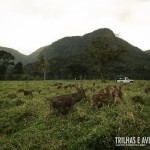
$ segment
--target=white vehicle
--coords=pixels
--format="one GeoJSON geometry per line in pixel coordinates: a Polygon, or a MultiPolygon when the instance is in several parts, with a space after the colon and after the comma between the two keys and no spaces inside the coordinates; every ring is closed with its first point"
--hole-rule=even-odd
{"type": "Polygon", "coordinates": [[[118,83],[133,83],[133,80],[132,80],[127,77],[117,77],[117,79],[115,81],[118,83]]]}

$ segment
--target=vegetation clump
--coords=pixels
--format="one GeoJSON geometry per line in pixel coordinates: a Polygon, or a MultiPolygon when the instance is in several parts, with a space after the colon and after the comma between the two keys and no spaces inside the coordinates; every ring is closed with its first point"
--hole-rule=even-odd
{"type": "Polygon", "coordinates": [[[143,96],[139,95],[136,95],[132,97],[132,101],[137,102],[143,104],[144,102],[143,96]]]}
{"type": "Polygon", "coordinates": [[[13,99],[17,97],[18,96],[14,93],[9,93],[7,96],[7,98],[13,99]]]}

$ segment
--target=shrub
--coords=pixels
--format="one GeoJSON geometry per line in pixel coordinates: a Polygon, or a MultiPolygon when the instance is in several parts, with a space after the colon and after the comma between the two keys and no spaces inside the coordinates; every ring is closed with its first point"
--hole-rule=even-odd
{"type": "Polygon", "coordinates": [[[131,98],[133,102],[137,102],[143,104],[144,104],[144,101],[143,96],[137,95],[136,95],[131,98]]]}
{"type": "Polygon", "coordinates": [[[17,97],[18,96],[14,93],[11,93],[7,95],[7,98],[9,98],[13,99],[17,97]]]}
{"type": "Polygon", "coordinates": [[[19,111],[19,110],[12,112],[10,113],[12,114],[5,114],[8,115],[6,119],[6,116],[1,119],[0,132],[4,134],[9,134],[7,135],[12,134],[18,132],[19,130],[29,125],[31,121],[32,122],[36,116],[35,112],[33,110],[27,109],[26,109],[19,111]]]}

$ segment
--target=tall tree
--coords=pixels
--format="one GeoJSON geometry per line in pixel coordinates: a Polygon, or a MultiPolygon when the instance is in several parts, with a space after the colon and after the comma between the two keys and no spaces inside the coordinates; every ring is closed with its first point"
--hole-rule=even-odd
{"type": "Polygon", "coordinates": [[[120,56],[122,53],[126,51],[125,48],[120,45],[116,42],[116,37],[114,36],[110,36],[106,35],[108,36],[103,36],[93,39],[88,50],[88,52],[90,55],[93,61],[94,68],[99,72],[101,76],[102,82],[105,82],[105,76],[104,78],[105,72],[106,69],[107,71],[107,65],[112,62],[115,61],[121,61],[120,56]]]}
{"type": "Polygon", "coordinates": [[[15,65],[14,70],[14,74],[22,74],[23,72],[23,66],[22,62],[19,62],[15,65]]]}
{"type": "Polygon", "coordinates": [[[0,51],[0,69],[1,79],[4,79],[6,77],[7,79],[7,70],[10,68],[7,68],[11,65],[14,65],[14,59],[15,59],[13,55],[11,53],[4,51],[0,51]]]}
{"type": "Polygon", "coordinates": [[[42,55],[40,58],[39,63],[40,61],[40,67],[43,74],[43,79],[46,80],[46,76],[49,70],[49,64],[48,60],[46,56],[42,55]]]}

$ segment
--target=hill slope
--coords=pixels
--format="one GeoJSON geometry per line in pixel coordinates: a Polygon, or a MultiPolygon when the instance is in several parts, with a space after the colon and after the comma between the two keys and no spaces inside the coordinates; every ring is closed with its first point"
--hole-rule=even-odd
{"type": "Polygon", "coordinates": [[[0,51],[5,51],[11,53],[15,58],[15,63],[19,62],[20,61],[24,64],[28,63],[28,59],[26,55],[22,54],[15,50],[11,48],[1,47],[0,46],[0,51]]]}
{"type": "MultiPolygon", "coordinates": [[[[105,28],[103,29],[99,29],[87,34],[80,36],[66,37],[59,40],[55,42],[48,46],[40,52],[38,57],[41,55],[46,55],[48,58],[49,59],[62,56],[69,56],[80,55],[84,55],[86,50],[90,43],[90,41],[98,36],[102,36],[107,35],[115,37],[115,34],[109,29],[105,28]]],[[[146,53],[140,49],[134,46],[120,38],[116,37],[116,42],[124,46],[128,52],[123,56],[129,62],[133,65],[136,63],[143,65],[145,62],[146,66],[148,64],[150,64],[150,56],[146,53]]]]}
{"type": "MultiPolygon", "coordinates": [[[[15,62],[21,61],[24,63],[22,64],[32,63],[38,60],[38,59],[41,55],[45,55],[47,56],[49,60],[59,57],[73,57],[75,56],[86,57],[86,49],[87,49],[89,45],[91,40],[96,37],[99,36],[109,35],[110,36],[115,37],[115,35],[112,30],[111,30],[107,28],[102,28],[86,34],[82,36],[79,36],[65,37],[55,42],[50,45],[43,47],[40,48],[33,53],[27,56],[22,54],[15,50],[10,48],[0,47],[0,50],[4,50],[11,53],[15,56],[15,62]]],[[[138,48],[134,46],[120,38],[116,37],[117,44],[118,43],[124,46],[125,46],[128,51],[123,57],[127,60],[129,67],[130,65],[134,66],[137,65],[144,66],[142,65],[149,67],[150,63],[150,56],[148,55],[150,51],[145,51],[145,52],[138,48]]]]}
{"type": "Polygon", "coordinates": [[[105,28],[103,29],[99,29],[90,33],[86,34],[82,36],[79,36],[65,37],[53,43],[45,48],[39,55],[46,55],[49,59],[60,56],[64,56],[69,55],[67,56],[74,55],[79,55],[85,52],[85,51],[88,47],[90,43],[90,41],[94,38],[98,36],[102,36],[106,35],[115,36],[113,32],[109,29],[105,28]]]}
{"type": "Polygon", "coordinates": [[[144,52],[150,55],[150,50],[147,50],[144,52]]]}
{"type": "Polygon", "coordinates": [[[11,48],[4,47],[0,46],[0,51],[3,51],[1,50],[11,53],[15,58],[15,63],[20,62],[21,61],[24,65],[30,63],[36,62],[38,58],[39,53],[43,50],[45,50],[43,49],[47,46],[43,47],[42,47],[37,50],[31,54],[29,55],[25,55],[19,52],[18,51],[11,48]]]}
{"type": "Polygon", "coordinates": [[[38,59],[38,55],[39,57],[40,52],[44,50],[46,46],[45,46],[43,47],[42,47],[37,50],[31,54],[27,56],[27,59],[28,63],[32,63],[37,61],[38,59]]]}

